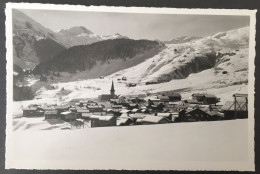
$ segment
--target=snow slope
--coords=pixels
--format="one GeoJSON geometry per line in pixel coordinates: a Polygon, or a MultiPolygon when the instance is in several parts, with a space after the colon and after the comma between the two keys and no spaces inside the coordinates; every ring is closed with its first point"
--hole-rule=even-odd
{"type": "Polygon", "coordinates": [[[192,164],[197,163],[197,169],[216,169],[216,164],[219,169],[226,166],[222,162],[231,162],[236,164],[231,165],[227,165],[229,169],[236,169],[242,167],[248,166],[248,119],[238,120],[207,122],[183,123],[177,123],[157,125],[119,127],[97,128],[90,128],[74,130],[40,131],[17,131],[12,134],[13,145],[8,146],[8,157],[7,161],[10,162],[7,168],[18,166],[22,168],[35,168],[39,167],[43,169],[57,168],[69,169],[74,166],[80,169],[158,169],[166,170],[175,169],[182,169],[192,168],[192,164]],[[53,165],[46,164],[47,160],[53,165]],[[179,165],[181,161],[184,165],[179,165]]]}

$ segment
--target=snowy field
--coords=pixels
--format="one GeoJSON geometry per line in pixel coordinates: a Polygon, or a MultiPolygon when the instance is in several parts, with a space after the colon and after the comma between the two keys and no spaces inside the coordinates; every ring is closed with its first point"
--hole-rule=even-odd
{"type": "Polygon", "coordinates": [[[19,168],[58,168],[69,169],[73,167],[80,169],[138,169],[142,170],[149,169],[162,169],[166,170],[173,169],[216,169],[221,170],[220,166],[227,169],[231,169],[250,168],[248,164],[248,119],[242,119],[240,120],[219,121],[211,122],[177,123],[158,125],[119,127],[97,128],[74,130],[40,131],[18,131],[11,133],[12,143],[8,152],[12,160],[7,167],[15,166],[19,168]],[[48,165],[44,162],[48,160],[48,165]]]}

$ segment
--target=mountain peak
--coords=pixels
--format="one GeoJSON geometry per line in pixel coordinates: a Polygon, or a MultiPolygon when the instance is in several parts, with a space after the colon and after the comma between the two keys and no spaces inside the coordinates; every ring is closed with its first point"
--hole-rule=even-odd
{"type": "Polygon", "coordinates": [[[92,34],[94,33],[86,28],[87,27],[81,26],[76,26],[72,27],[68,29],[62,29],[58,31],[59,34],[64,35],[73,35],[88,34],[92,34]]]}

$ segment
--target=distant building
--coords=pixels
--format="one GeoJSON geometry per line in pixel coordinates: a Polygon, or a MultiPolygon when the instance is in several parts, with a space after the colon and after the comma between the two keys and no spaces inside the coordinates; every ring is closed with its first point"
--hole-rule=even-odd
{"type": "Polygon", "coordinates": [[[110,94],[103,94],[98,96],[98,100],[102,102],[106,102],[110,100],[111,99],[116,99],[117,97],[115,94],[114,84],[112,80],[111,91],[110,89],[110,94]]]}
{"type": "Polygon", "coordinates": [[[48,110],[44,112],[45,118],[46,119],[55,119],[59,118],[59,116],[57,112],[57,110],[48,110]]]}
{"type": "Polygon", "coordinates": [[[23,116],[26,117],[32,117],[43,116],[44,115],[44,111],[41,109],[37,107],[30,107],[26,108],[23,108],[23,116]]]}
{"type": "Polygon", "coordinates": [[[218,98],[214,95],[208,94],[198,93],[194,93],[193,95],[192,93],[192,98],[193,100],[197,100],[197,101],[202,103],[205,104],[214,104],[218,103],[220,99],[218,98]]]}
{"type": "Polygon", "coordinates": [[[101,116],[93,115],[91,116],[90,117],[91,123],[91,127],[101,127],[116,126],[117,119],[115,118],[117,117],[111,116],[101,116]]]}

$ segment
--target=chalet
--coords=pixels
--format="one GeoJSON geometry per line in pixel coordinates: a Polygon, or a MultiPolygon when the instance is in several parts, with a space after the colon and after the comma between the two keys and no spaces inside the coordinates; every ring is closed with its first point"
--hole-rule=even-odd
{"type": "Polygon", "coordinates": [[[248,118],[248,107],[247,94],[245,97],[244,95],[242,99],[241,97],[240,100],[235,99],[234,101],[227,101],[223,106],[221,109],[224,113],[224,119],[229,119],[244,118],[248,118]]]}
{"type": "Polygon", "coordinates": [[[199,108],[195,108],[195,109],[188,108],[188,109],[180,111],[179,113],[179,117],[176,120],[176,122],[189,122],[202,121],[206,121],[210,119],[211,115],[208,113],[199,108]]]}
{"type": "Polygon", "coordinates": [[[166,118],[162,117],[148,115],[146,116],[142,119],[142,123],[143,125],[152,124],[159,124],[170,123],[171,121],[166,118]]]}
{"type": "Polygon", "coordinates": [[[116,126],[116,121],[117,123],[116,117],[112,116],[101,116],[93,115],[91,116],[90,117],[91,123],[91,127],[101,127],[116,126]]]}
{"type": "Polygon", "coordinates": [[[70,121],[78,119],[77,118],[77,114],[73,112],[67,111],[63,112],[61,112],[60,115],[60,117],[64,120],[70,121]]]}
{"type": "Polygon", "coordinates": [[[120,103],[119,100],[120,99],[110,99],[110,101],[109,99],[110,103],[115,105],[120,103]]]}
{"type": "Polygon", "coordinates": [[[173,102],[176,101],[181,101],[181,94],[179,93],[172,93],[168,95],[169,99],[169,101],[173,102]]]}
{"type": "Polygon", "coordinates": [[[112,80],[111,91],[110,89],[110,94],[103,94],[98,96],[98,100],[102,102],[105,102],[111,100],[109,99],[114,99],[118,98],[115,94],[114,84],[112,80]]]}
{"type": "Polygon", "coordinates": [[[206,113],[210,115],[210,116],[207,121],[213,121],[222,120],[224,118],[224,114],[219,112],[211,111],[207,111],[206,113]]]}
{"type": "Polygon", "coordinates": [[[170,113],[156,113],[155,116],[163,117],[168,119],[171,120],[172,120],[172,114],[170,113]]]}
{"type": "Polygon", "coordinates": [[[202,103],[205,104],[215,104],[219,102],[219,98],[218,98],[214,95],[208,94],[198,93],[194,93],[196,94],[192,94],[192,98],[193,100],[197,100],[197,101],[202,103]]]}
{"type": "Polygon", "coordinates": [[[167,108],[169,111],[174,112],[178,112],[183,109],[186,109],[188,106],[189,105],[185,103],[180,101],[176,101],[178,102],[170,102],[165,104],[164,108],[167,108]]]}
{"type": "Polygon", "coordinates": [[[82,108],[81,109],[77,109],[78,117],[78,118],[82,118],[82,114],[84,113],[88,113],[89,115],[90,111],[88,109],[82,108]]]}
{"type": "Polygon", "coordinates": [[[119,126],[123,126],[132,125],[134,123],[134,119],[124,114],[122,114],[117,120],[117,125],[119,126]]]}
{"type": "Polygon", "coordinates": [[[85,120],[90,120],[90,118],[92,115],[92,113],[87,113],[85,112],[81,114],[81,117],[85,120]]]}
{"type": "Polygon", "coordinates": [[[134,121],[137,121],[137,119],[142,119],[148,114],[134,113],[136,114],[131,114],[128,116],[134,119],[134,121]]]}
{"type": "Polygon", "coordinates": [[[119,112],[121,110],[123,106],[121,105],[112,105],[113,112],[114,111],[118,111],[119,112]]]}
{"type": "Polygon", "coordinates": [[[103,112],[104,111],[103,108],[105,108],[101,105],[92,105],[94,106],[88,105],[87,108],[90,112],[103,112]]]}
{"type": "Polygon", "coordinates": [[[23,108],[23,116],[26,117],[34,117],[43,116],[44,115],[44,111],[38,107],[29,107],[27,108],[23,108]]]}
{"type": "Polygon", "coordinates": [[[56,105],[55,110],[57,110],[58,114],[60,114],[62,112],[68,111],[70,107],[71,106],[57,106],[56,105]]]}
{"type": "Polygon", "coordinates": [[[59,118],[59,116],[57,110],[48,110],[44,112],[45,118],[46,119],[55,119],[59,118]]]}

